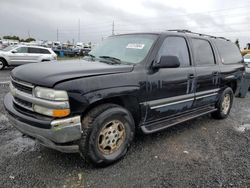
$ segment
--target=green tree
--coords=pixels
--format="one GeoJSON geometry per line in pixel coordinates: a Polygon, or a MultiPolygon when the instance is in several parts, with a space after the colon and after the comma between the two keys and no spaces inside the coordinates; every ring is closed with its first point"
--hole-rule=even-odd
{"type": "Polygon", "coordinates": [[[16,40],[20,41],[20,38],[18,36],[12,35],[14,36],[3,36],[3,39],[12,40],[16,40]]]}
{"type": "Polygon", "coordinates": [[[26,38],[28,39],[24,40],[24,42],[29,42],[36,41],[36,39],[32,38],[26,38]]]}

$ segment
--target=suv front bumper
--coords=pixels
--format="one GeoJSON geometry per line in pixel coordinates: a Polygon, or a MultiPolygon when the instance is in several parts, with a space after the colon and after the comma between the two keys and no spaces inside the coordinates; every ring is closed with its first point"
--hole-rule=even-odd
{"type": "Polygon", "coordinates": [[[12,95],[9,92],[4,99],[4,105],[9,115],[8,116],[10,123],[17,129],[21,132],[26,135],[34,138],[39,141],[42,145],[62,152],[71,153],[79,152],[79,146],[73,144],[69,145],[67,143],[79,140],[81,137],[82,132],[81,127],[81,119],[79,115],[74,117],[63,119],[59,119],[50,121],[46,121],[42,124],[49,123],[51,128],[48,129],[34,126],[31,124],[35,124],[37,121],[35,118],[33,123],[28,124],[25,120],[26,119],[30,121],[32,117],[29,117],[21,113],[14,108],[13,99],[12,95]]]}

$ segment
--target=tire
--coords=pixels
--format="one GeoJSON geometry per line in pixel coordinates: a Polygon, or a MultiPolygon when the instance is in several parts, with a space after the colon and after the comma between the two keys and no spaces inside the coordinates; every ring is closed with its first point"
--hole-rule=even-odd
{"type": "Polygon", "coordinates": [[[229,114],[233,103],[234,95],[232,89],[229,87],[225,89],[221,95],[216,105],[216,108],[219,109],[211,114],[213,118],[218,119],[223,119],[227,118],[229,114]]]}
{"type": "Polygon", "coordinates": [[[82,128],[83,132],[82,137],[79,143],[80,153],[81,155],[87,163],[91,161],[94,165],[99,166],[106,166],[115,162],[122,158],[126,153],[133,139],[135,130],[134,120],[129,111],[120,106],[113,104],[104,104],[94,108],[83,118],[82,123],[82,128]]]}
{"type": "Polygon", "coordinates": [[[3,70],[4,69],[6,65],[6,61],[4,59],[0,59],[0,70],[3,70]]]}

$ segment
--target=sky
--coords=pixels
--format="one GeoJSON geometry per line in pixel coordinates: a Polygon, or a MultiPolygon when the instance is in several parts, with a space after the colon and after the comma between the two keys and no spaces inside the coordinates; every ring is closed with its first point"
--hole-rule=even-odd
{"type": "Polygon", "coordinates": [[[10,0],[0,0],[0,37],[7,35],[17,35],[22,38],[33,37],[39,40],[43,40],[56,41],[57,39],[63,42],[69,41],[80,42],[78,41],[97,43],[104,39],[112,34],[112,25],[114,21],[114,34],[137,32],[143,32],[164,31],[170,29],[186,29],[197,32],[229,38],[233,41],[239,39],[242,49],[248,43],[250,43],[250,16],[249,12],[250,4],[249,0],[243,0],[239,1],[231,0],[211,0],[207,1],[193,0],[104,0],[10,0]]]}

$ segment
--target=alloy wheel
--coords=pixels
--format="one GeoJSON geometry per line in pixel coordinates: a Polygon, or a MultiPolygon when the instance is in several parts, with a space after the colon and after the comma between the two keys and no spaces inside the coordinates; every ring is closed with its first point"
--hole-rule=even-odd
{"type": "Polygon", "coordinates": [[[230,108],[231,103],[231,99],[230,94],[226,94],[223,99],[222,106],[222,112],[225,114],[227,114],[230,108]]]}
{"type": "Polygon", "coordinates": [[[108,122],[102,129],[99,135],[98,140],[98,147],[101,152],[106,155],[108,155],[112,154],[119,149],[124,142],[125,140],[125,127],[123,123],[121,121],[117,120],[113,120],[113,121],[108,122]]]}

